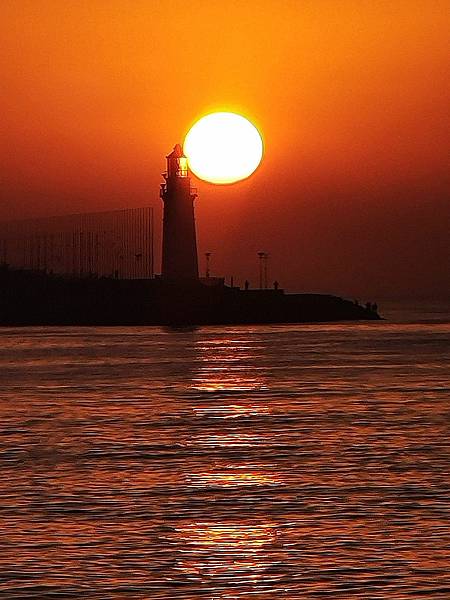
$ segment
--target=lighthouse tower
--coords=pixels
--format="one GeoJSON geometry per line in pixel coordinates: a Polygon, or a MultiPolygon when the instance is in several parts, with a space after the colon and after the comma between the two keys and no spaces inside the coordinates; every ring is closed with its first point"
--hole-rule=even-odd
{"type": "Polygon", "coordinates": [[[194,201],[197,195],[191,187],[191,183],[188,171],[187,159],[183,154],[182,147],[178,143],[167,157],[167,172],[163,174],[165,181],[161,186],[160,195],[164,204],[163,228],[162,269],[162,278],[167,281],[178,283],[193,281],[198,279],[198,265],[194,209],[194,201]]]}

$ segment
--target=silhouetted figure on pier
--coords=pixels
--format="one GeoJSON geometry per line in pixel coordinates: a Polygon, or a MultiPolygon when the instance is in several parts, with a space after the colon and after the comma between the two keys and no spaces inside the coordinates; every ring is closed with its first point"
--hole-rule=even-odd
{"type": "Polygon", "coordinates": [[[274,281],[273,286],[275,290],[278,290],[279,286],[279,282],[278,281],[274,281]]]}
{"type": "Polygon", "coordinates": [[[249,281],[247,280],[245,280],[244,287],[246,291],[249,289],[249,281]]]}

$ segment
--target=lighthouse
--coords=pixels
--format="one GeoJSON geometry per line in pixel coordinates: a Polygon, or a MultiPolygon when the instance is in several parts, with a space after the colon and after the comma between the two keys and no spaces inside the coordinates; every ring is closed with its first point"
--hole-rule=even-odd
{"type": "Polygon", "coordinates": [[[163,226],[162,270],[161,274],[163,279],[175,283],[185,283],[198,280],[198,264],[194,208],[194,201],[197,195],[191,187],[191,181],[189,176],[187,160],[183,153],[181,146],[178,143],[167,157],[167,171],[163,175],[165,182],[161,184],[160,195],[164,203],[163,226]]]}

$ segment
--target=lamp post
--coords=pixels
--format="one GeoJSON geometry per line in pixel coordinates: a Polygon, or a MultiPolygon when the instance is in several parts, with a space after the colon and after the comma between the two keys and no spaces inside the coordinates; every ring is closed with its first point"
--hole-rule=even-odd
{"type": "Polygon", "coordinates": [[[267,264],[269,256],[266,252],[261,251],[257,253],[259,260],[259,285],[260,289],[267,289],[267,264]]]}
{"type": "Polygon", "coordinates": [[[206,278],[208,278],[210,277],[210,260],[211,252],[207,252],[205,253],[206,261],[206,274],[205,272],[206,278]]]}

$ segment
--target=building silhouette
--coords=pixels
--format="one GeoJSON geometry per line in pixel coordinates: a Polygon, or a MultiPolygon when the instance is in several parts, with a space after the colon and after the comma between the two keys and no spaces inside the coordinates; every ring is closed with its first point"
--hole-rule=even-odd
{"type": "Polygon", "coordinates": [[[165,181],[161,186],[160,195],[164,203],[163,228],[162,265],[161,278],[169,282],[180,283],[198,280],[198,263],[194,209],[194,201],[197,196],[195,189],[191,187],[191,181],[188,170],[187,159],[183,154],[181,147],[178,143],[167,157],[167,172],[163,174],[165,181]]]}

